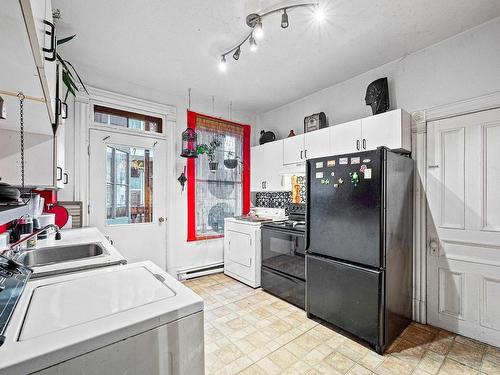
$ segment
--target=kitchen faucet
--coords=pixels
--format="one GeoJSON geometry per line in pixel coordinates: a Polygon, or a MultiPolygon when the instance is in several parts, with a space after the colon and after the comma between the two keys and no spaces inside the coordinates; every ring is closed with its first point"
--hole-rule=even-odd
{"type": "Polygon", "coordinates": [[[55,236],[55,240],[61,240],[60,228],[57,225],[53,224],[49,224],[44,227],[32,233],[27,236],[22,238],[15,242],[11,244],[9,248],[3,251],[2,250],[2,255],[6,255],[12,256],[20,252],[20,245],[25,242],[37,235],[38,235],[50,229],[51,228],[55,229],[56,233],[55,236]]]}

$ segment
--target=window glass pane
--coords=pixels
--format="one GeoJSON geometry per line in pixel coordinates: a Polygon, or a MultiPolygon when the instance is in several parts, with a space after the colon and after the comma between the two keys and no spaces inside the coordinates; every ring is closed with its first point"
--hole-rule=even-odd
{"type": "Polygon", "coordinates": [[[112,166],[113,150],[111,147],[107,147],[106,152],[106,181],[107,183],[111,183],[112,181],[112,174],[113,170],[112,166]]]}
{"type": "Polygon", "coordinates": [[[242,170],[241,165],[243,145],[243,134],[231,131],[228,127],[206,127],[197,125],[198,144],[209,145],[217,145],[213,151],[213,156],[206,152],[199,156],[196,161],[196,236],[200,238],[224,235],[224,218],[242,215],[242,170]]]}
{"type": "Polygon", "coordinates": [[[109,115],[103,113],[95,112],[94,115],[94,121],[100,123],[104,124],[108,124],[109,122],[109,115]]]}
{"type": "Polygon", "coordinates": [[[109,175],[111,180],[107,184],[107,195],[106,199],[107,223],[112,224],[143,223],[152,221],[153,187],[153,154],[152,150],[123,146],[109,146],[107,152],[114,155],[107,164],[107,176],[109,175]]]}
{"type": "Polygon", "coordinates": [[[129,182],[127,181],[128,175],[128,154],[125,152],[121,150],[116,150],[115,153],[115,183],[122,184],[126,184],[129,182]]]}
{"type": "Polygon", "coordinates": [[[131,112],[114,108],[110,108],[97,105],[94,105],[94,121],[101,124],[119,126],[137,130],[158,133],[162,133],[162,118],[152,116],[138,113],[131,112]]]}
{"type": "Polygon", "coordinates": [[[127,117],[125,117],[114,115],[110,115],[109,117],[111,126],[112,125],[115,125],[120,126],[127,127],[127,117]]]}
{"type": "Polygon", "coordinates": [[[131,118],[130,120],[129,118],[129,128],[137,129],[142,130],[144,130],[145,126],[145,122],[141,120],[131,118]]]}

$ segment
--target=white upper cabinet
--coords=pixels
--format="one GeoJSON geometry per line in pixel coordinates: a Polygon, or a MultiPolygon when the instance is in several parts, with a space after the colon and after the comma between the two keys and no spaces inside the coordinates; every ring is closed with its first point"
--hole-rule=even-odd
{"type": "Polygon", "coordinates": [[[388,112],[365,118],[361,120],[361,127],[362,131],[361,146],[362,150],[373,150],[381,146],[384,146],[394,150],[402,150],[411,151],[411,124],[410,115],[402,109],[397,109],[388,112]]]}
{"type": "Polygon", "coordinates": [[[302,134],[283,139],[283,164],[291,164],[305,162],[306,158],[304,154],[304,135],[302,134]]]}
{"type": "Polygon", "coordinates": [[[330,128],[325,128],[310,132],[304,134],[304,155],[306,159],[310,159],[332,155],[331,153],[330,128]]]}
{"type": "Polygon", "coordinates": [[[251,191],[257,192],[260,191],[279,191],[283,190],[282,178],[280,172],[283,167],[283,140],[280,140],[253,147],[251,149],[251,191]]]}
{"type": "Polygon", "coordinates": [[[33,58],[37,67],[43,93],[47,101],[47,107],[50,123],[56,123],[57,99],[56,89],[57,85],[56,60],[56,32],[52,14],[52,5],[51,0],[19,0],[24,18],[25,26],[29,37],[33,58]]]}
{"type": "Polygon", "coordinates": [[[362,120],[356,120],[349,122],[333,126],[330,128],[330,132],[331,154],[344,154],[349,153],[356,152],[361,150],[362,128],[362,120]]]}

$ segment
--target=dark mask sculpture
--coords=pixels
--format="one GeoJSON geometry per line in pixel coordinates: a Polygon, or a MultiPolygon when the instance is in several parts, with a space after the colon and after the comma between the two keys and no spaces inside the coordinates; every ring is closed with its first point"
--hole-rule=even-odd
{"type": "Polygon", "coordinates": [[[376,80],[369,84],[367,88],[365,99],[366,105],[371,106],[373,115],[385,112],[389,109],[389,96],[388,83],[387,76],[376,80]]]}

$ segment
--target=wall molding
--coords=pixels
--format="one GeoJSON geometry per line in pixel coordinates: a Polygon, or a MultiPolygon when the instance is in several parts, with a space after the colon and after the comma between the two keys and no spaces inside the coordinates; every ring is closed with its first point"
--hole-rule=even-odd
{"type": "Polygon", "coordinates": [[[472,113],[491,109],[500,108],[500,90],[492,93],[482,96],[472,98],[431,108],[421,112],[425,113],[424,117],[426,122],[430,122],[447,118],[460,116],[472,113]]]}

